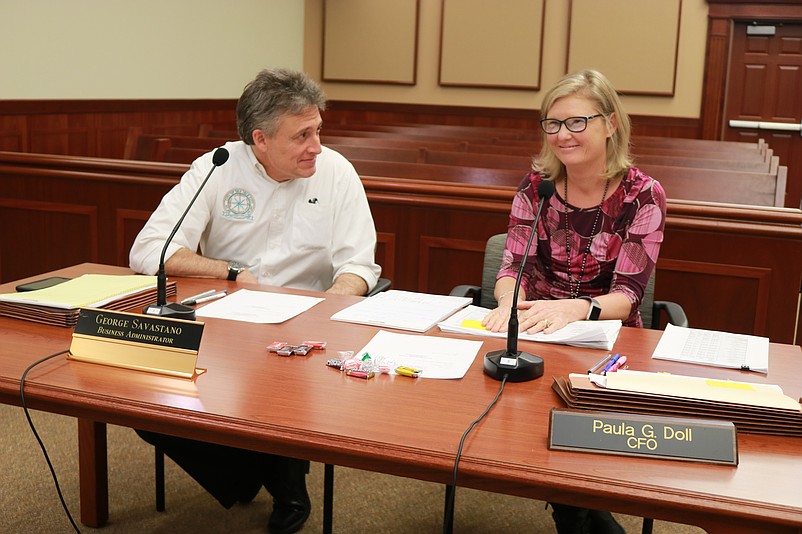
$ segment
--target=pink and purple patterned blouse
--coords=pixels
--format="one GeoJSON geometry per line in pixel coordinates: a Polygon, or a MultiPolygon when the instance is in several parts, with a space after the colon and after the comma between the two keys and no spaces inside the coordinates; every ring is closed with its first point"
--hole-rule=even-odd
{"type": "MultiPolygon", "coordinates": [[[[578,295],[594,296],[616,292],[625,294],[632,304],[632,310],[624,325],[642,327],[642,322],[638,308],[646,286],[655,266],[663,238],[666,210],[665,193],[660,183],[633,166],[616,190],[602,203],[594,235],[590,235],[597,217],[597,207],[581,209],[566,203],[556,192],[543,207],[537,230],[537,242],[533,243],[522,280],[522,289],[529,300],[570,298],[572,285],[576,293],[577,280],[582,272],[578,295]],[[573,279],[569,280],[566,233],[566,216],[568,221],[571,257],[570,272],[573,279]],[[589,239],[591,241],[590,252],[586,254],[589,239]]],[[[531,171],[519,187],[512,205],[507,239],[498,278],[506,276],[516,278],[539,200],[537,189],[544,176],[531,171]]]]}

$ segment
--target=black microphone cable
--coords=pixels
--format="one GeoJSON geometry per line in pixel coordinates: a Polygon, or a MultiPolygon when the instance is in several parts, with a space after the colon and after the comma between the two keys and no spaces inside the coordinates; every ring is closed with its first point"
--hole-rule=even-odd
{"type": "Polygon", "coordinates": [[[70,350],[63,350],[45,357],[29,365],[22,375],[20,382],[20,395],[22,407],[30,427],[43,453],[47,463],[63,508],[69,519],[76,533],[81,532],[73,518],[65,501],[53,466],[46,450],[45,446],[37,432],[29,413],[25,399],[24,390],[24,386],[27,374],[36,366],[55,357],[68,353],[70,350]]]}
{"type": "Polygon", "coordinates": [[[457,485],[458,466],[464,444],[469,434],[477,424],[481,422],[497,402],[503,393],[504,387],[508,377],[506,372],[502,378],[499,389],[495,397],[490,403],[479,417],[470,424],[461,437],[455,459],[451,485],[447,488],[443,530],[443,534],[451,534],[453,527],[453,520],[455,500],[455,496],[457,485]]]}

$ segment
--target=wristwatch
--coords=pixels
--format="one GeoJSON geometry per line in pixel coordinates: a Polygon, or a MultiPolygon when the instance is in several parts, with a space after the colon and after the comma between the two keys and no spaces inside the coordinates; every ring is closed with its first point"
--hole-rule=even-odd
{"type": "Polygon", "coordinates": [[[579,299],[585,300],[590,303],[590,308],[586,320],[594,321],[598,319],[601,313],[601,307],[598,301],[592,297],[586,296],[580,296],[579,299]]]}
{"type": "Polygon", "coordinates": [[[228,275],[227,279],[230,281],[235,281],[240,273],[246,269],[246,266],[239,262],[235,261],[228,261],[228,275]]]}

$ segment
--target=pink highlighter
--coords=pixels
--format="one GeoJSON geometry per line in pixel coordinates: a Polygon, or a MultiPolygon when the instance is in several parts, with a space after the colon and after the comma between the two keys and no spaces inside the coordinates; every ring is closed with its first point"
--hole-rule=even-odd
{"type": "Polygon", "coordinates": [[[620,368],[626,363],[627,357],[625,356],[621,356],[613,365],[607,372],[614,372],[618,370],[620,368]]]}

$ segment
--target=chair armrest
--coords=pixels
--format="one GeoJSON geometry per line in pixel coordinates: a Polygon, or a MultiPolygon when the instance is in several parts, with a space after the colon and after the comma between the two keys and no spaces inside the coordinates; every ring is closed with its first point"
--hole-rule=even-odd
{"type": "MultiPolygon", "coordinates": [[[[685,327],[689,326],[688,320],[683,308],[677,303],[669,301],[654,301],[654,308],[656,311],[663,312],[666,314],[668,322],[676,326],[685,327]]],[[[653,321],[659,321],[659,312],[653,316],[653,321]]]]}
{"type": "Polygon", "coordinates": [[[481,287],[473,285],[458,285],[453,288],[449,294],[450,296],[471,297],[474,305],[479,305],[481,297],[481,287]]]}
{"type": "Polygon", "coordinates": [[[374,295],[387,290],[391,287],[391,280],[386,278],[379,278],[376,285],[372,290],[367,293],[367,296],[374,296],[374,295]]]}

